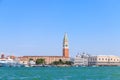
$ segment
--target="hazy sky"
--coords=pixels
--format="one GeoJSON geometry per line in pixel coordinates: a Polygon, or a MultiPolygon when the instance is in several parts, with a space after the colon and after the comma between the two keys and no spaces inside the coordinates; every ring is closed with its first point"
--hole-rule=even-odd
{"type": "Polygon", "coordinates": [[[73,57],[79,52],[81,53],[84,52],[88,53],[92,55],[100,55],[98,54],[107,55],[120,55],[120,0],[0,0],[0,52],[4,52],[6,54],[10,54],[19,56],[24,55],[62,55],[62,44],[64,33],[67,32],[69,40],[70,55],[73,57]]]}

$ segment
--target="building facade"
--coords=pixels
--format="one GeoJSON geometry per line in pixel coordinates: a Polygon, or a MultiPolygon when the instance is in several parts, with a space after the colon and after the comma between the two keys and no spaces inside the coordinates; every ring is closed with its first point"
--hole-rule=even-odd
{"type": "Polygon", "coordinates": [[[77,66],[88,66],[88,61],[89,55],[88,55],[84,53],[82,54],[77,54],[75,58],[74,59],[74,65],[77,66]]]}
{"type": "Polygon", "coordinates": [[[69,50],[68,39],[67,34],[64,35],[63,44],[63,55],[61,56],[25,56],[19,57],[21,63],[23,63],[27,64],[31,58],[32,59],[35,61],[38,59],[42,59],[40,58],[45,59],[45,63],[48,64],[50,64],[55,61],[59,61],[61,59],[63,61],[69,61],[70,59],[69,54],[69,50]]]}
{"type": "Polygon", "coordinates": [[[102,66],[120,66],[120,57],[111,55],[99,55],[97,56],[90,56],[88,60],[89,63],[88,63],[91,67],[91,65],[102,66]]]}
{"type": "Polygon", "coordinates": [[[84,54],[78,54],[74,59],[74,65],[81,66],[120,66],[120,57],[119,56],[109,55],[102,55],[92,56],[82,53],[84,54]]]}

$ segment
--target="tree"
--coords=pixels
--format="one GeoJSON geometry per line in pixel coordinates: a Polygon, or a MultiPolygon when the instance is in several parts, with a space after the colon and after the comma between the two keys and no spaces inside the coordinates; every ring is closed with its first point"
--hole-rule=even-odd
{"type": "Polygon", "coordinates": [[[31,59],[30,57],[29,61],[33,61],[32,57],[31,59]]]}
{"type": "Polygon", "coordinates": [[[58,62],[60,63],[58,64],[64,64],[64,63],[60,58],[58,62]]]}
{"type": "Polygon", "coordinates": [[[72,65],[74,63],[71,61],[66,61],[65,64],[68,65],[72,65]]]}
{"type": "Polygon", "coordinates": [[[65,63],[60,59],[58,60],[60,61],[55,61],[51,64],[56,65],[60,65],[65,63]]]}
{"type": "Polygon", "coordinates": [[[45,59],[39,58],[41,59],[37,59],[36,62],[37,65],[41,64],[45,64],[45,59]]]}
{"type": "Polygon", "coordinates": [[[51,64],[56,65],[60,64],[59,63],[58,61],[55,61],[51,64]]]}

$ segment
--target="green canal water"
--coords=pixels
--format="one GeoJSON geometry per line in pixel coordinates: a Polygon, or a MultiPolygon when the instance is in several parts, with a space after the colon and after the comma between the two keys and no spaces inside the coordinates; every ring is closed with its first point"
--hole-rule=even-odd
{"type": "Polygon", "coordinates": [[[19,68],[15,68],[9,67],[11,68],[4,67],[0,67],[0,80],[120,80],[120,67],[37,67],[25,68],[23,67],[19,68]]]}

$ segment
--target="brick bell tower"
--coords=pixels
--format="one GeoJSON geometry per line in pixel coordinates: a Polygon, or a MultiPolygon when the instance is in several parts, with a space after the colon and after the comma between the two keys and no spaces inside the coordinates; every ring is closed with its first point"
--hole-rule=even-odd
{"type": "Polygon", "coordinates": [[[63,57],[68,58],[69,58],[69,51],[68,38],[66,33],[65,33],[63,41],[63,57]]]}

